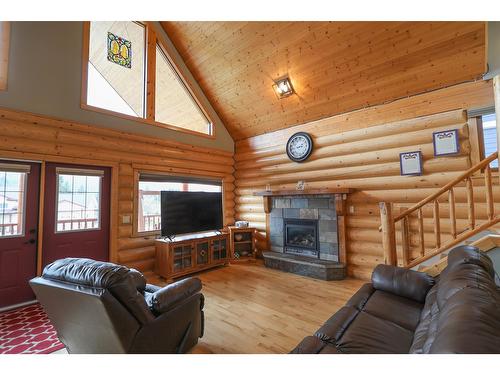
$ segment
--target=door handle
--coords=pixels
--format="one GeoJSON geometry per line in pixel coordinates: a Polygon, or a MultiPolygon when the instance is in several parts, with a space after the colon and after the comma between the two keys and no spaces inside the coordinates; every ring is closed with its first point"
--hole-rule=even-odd
{"type": "Polygon", "coordinates": [[[36,240],[32,238],[33,239],[31,239],[27,241],[23,243],[25,244],[33,244],[37,241],[36,240]]]}

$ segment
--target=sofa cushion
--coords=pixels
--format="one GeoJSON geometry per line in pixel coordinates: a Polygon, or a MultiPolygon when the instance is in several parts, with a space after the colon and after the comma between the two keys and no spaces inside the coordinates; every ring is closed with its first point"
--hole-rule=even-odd
{"type": "Polygon", "coordinates": [[[500,349],[500,299],[498,293],[493,293],[485,287],[466,287],[449,298],[444,306],[440,308],[438,327],[434,340],[428,352],[433,353],[498,353],[500,349]]]}
{"type": "Polygon", "coordinates": [[[289,354],[317,354],[321,352],[321,351],[327,344],[317,337],[313,336],[306,336],[289,354]]]}
{"type": "Polygon", "coordinates": [[[441,274],[441,278],[444,276],[458,265],[465,264],[473,264],[477,265],[481,267],[494,279],[495,273],[493,265],[491,260],[486,254],[481,251],[479,251],[476,247],[464,245],[455,248],[450,251],[447,258],[447,266],[441,274]]]}
{"type": "Polygon", "coordinates": [[[377,290],[373,294],[364,307],[364,311],[379,318],[390,321],[408,330],[414,331],[419,323],[420,315],[424,305],[412,299],[406,298],[383,291],[377,290]]]}
{"type": "Polygon", "coordinates": [[[324,323],[317,331],[315,335],[324,341],[335,345],[336,343],[341,337],[349,326],[359,313],[360,311],[350,306],[344,306],[339,310],[324,323]]]}
{"type": "Polygon", "coordinates": [[[498,353],[500,346],[500,295],[493,278],[491,260],[477,249],[469,246],[462,246],[451,251],[449,255],[449,263],[447,267],[441,274],[438,282],[427,295],[426,303],[422,311],[419,324],[416,329],[410,353],[498,353]]]}
{"type": "Polygon", "coordinates": [[[410,348],[414,329],[417,325],[423,305],[413,300],[374,289],[371,284],[365,284],[350,298],[348,302],[322,325],[314,335],[327,346],[320,346],[318,341],[310,339],[298,349],[303,352],[315,342],[314,350],[318,353],[328,353],[332,352],[339,353],[399,353],[410,348]],[[394,311],[401,311],[395,315],[394,311]],[[380,342],[385,343],[381,347],[380,342]]]}
{"type": "Polygon", "coordinates": [[[362,310],[367,302],[375,291],[371,283],[366,283],[347,301],[346,306],[350,306],[355,308],[359,310],[362,310]]]}
{"type": "Polygon", "coordinates": [[[428,293],[424,307],[420,315],[420,319],[415,331],[414,337],[410,351],[411,354],[415,354],[428,353],[431,345],[435,338],[437,331],[439,316],[439,309],[437,303],[437,284],[428,293]]]}
{"type": "Polygon", "coordinates": [[[402,327],[390,321],[379,318],[363,311],[361,311],[356,317],[342,336],[337,342],[336,349],[342,353],[363,354],[382,354],[386,353],[391,354],[395,354],[408,353],[413,337],[413,332],[402,327]]]}
{"type": "Polygon", "coordinates": [[[424,273],[384,264],[379,264],[374,270],[372,274],[372,284],[375,289],[381,290],[422,303],[424,303],[427,292],[434,284],[434,278],[425,273],[424,273]]]}

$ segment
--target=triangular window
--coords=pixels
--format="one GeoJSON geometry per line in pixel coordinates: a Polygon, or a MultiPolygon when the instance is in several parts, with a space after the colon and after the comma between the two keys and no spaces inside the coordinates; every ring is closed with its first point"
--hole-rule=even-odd
{"type": "Polygon", "coordinates": [[[192,133],[213,134],[212,124],[190,88],[162,45],[151,24],[128,21],[86,22],[84,31],[88,39],[88,46],[85,50],[87,61],[87,68],[84,72],[83,82],[87,84],[83,89],[82,107],[136,120],[142,122],[192,133]],[[147,77],[155,77],[149,81],[147,77]]]}
{"type": "Polygon", "coordinates": [[[203,133],[209,133],[211,124],[190,92],[188,88],[177,72],[161,47],[157,43],[156,50],[156,85],[155,108],[155,120],[161,123],[168,124],[203,133]]]}

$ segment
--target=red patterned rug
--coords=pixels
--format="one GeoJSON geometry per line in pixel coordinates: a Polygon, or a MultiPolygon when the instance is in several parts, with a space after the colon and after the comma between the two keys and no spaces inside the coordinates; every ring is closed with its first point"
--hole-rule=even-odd
{"type": "Polygon", "coordinates": [[[0,313],[0,354],[47,354],[65,347],[58,339],[57,334],[48,317],[39,303],[30,305],[0,313]]]}

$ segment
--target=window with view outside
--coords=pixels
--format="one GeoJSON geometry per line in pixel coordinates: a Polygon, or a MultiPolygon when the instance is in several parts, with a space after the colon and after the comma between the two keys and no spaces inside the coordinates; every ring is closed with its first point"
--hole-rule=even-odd
{"type": "Polygon", "coordinates": [[[24,208],[27,174],[22,172],[18,172],[0,171],[0,237],[16,236],[20,236],[24,234],[24,208]]]}
{"type": "Polygon", "coordinates": [[[201,192],[221,192],[221,186],[208,184],[175,182],[167,181],[163,182],[155,181],[139,181],[138,214],[138,232],[142,232],[157,231],[161,229],[161,191],[178,191],[201,192]]]}
{"type": "MultiPolygon", "coordinates": [[[[485,157],[487,157],[493,153],[497,151],[497,139],[496,122],[496,118],[495,113],[481,116],[482,122],[483,133],[484,145],[484,149],[485,157]]],[[[494,160],[489,166],[493,168],[498,168],[498,160],[494,160]]]]}
{"type": "Polygon", "coordinates": [[[57,179],[58,186],[57,191],[56,228],[56,232],[91,230],[100,228],[100,208],[101,176],[93,176],[66,174],[58,174],[57,179]]]}
{"type": "Polygon", "coordinates": [[[92,106],[141,118],[145,117],[144,109],[145,105],[145,38],[146,34],[144,25],[129,21],[90,22],[89,53],[87,84],[87,104],[92,106]]]}
{"type": "Polygon", "coordinates": [[[155,120],[158,122],[171,125],[190,130],[207,134],[211,133],[211,124],[193,97],[183,81],[168,59],[159,45],[156,45],[156,85],[155,108],[155,120]]]}

